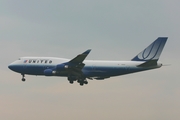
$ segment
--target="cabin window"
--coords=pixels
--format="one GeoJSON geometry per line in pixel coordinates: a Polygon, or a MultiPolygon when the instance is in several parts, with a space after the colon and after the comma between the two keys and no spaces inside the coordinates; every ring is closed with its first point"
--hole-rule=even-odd
{"type": "MultiPolygon", "coordinates": [[[[31,63],[44,63],[42,62],[47,63],[51,64],[52,62],[52,60],[41,60],[33,59],[29,59],[31,60],[27,60],[26,62],[31,63]]],[[[20,61],[20,58],[19,59],[20,61]]]]}
{"type": "Polygon", "coordinates": [[[29,60],[29,63],[33,62],[31,61],[33,60],[29,60]]]}
{"type": "Polygon", "coordinates": [[[36,60],[33,60],[33,63],[36,63],[36,60]]]}

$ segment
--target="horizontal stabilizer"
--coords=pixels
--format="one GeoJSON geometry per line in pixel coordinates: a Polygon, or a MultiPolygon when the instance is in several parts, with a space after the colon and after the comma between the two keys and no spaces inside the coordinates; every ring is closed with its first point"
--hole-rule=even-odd
{"type": "Polygon", "coordinates": [[[143,63],[137,66],[138,67],[148,67],[157,66],[157,60],[150,60],[148,61],[143,63]]]}

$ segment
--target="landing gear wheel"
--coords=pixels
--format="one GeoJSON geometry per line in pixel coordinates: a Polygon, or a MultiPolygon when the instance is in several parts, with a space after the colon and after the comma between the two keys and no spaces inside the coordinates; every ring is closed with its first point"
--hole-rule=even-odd
{"type": "Polygon", "coordinates": [[[80,85],[83,86],[85,84],[82,82],[80,82],[80,85]]]}
{"type": "Polygon", "coordinates": [[[69,81],[70,84],[73,84],[75,82],[73,81],[69,81]]]}
{"type": "Polygon", "coordinates": [[[25,79],[24,77],[26,76],[24,74],[20,74],[22,75],[22,80],[24,83],[25,79]]]}
{"type": "Polygon", "coordinates": [[[25,80],[25,78],[22,78],[23,83],[25,80]]]}
{"type": "Polygon", "coordinates": [[[84,84],[88,84],[88,81],[84,81],[84,84]]]}

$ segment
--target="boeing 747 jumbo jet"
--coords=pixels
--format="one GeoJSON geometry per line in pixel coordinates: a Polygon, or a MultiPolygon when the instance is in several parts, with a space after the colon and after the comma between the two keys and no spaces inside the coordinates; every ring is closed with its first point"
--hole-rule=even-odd
{"type": "Polygon", "coordinates": [[[60,58],[50,57],[22,57],[17,60],[9,65],[9,69],[10,69],[21,74],[22,76],[22,81],[25,81],[25,74],[30,75],[37,75],[54,76],[58,76],[67,77],[68,80],[72,85],[74,81],[77,81],[81,86],[88,83],[87,79],[93,80],[94,79],[99,80],[103,80],[111,77],[138,72],[148,70],[159,68],[163,65],[162,64],[158,62],[161,53],[168,38],[166,37],[159,37],[151,44],[136,56],[130,61],[111,61],[89,60],[85,60],[85,59],[90,52],[91,51],[90,49],[76,56],[75,58],[71,59],[60,58]]]}

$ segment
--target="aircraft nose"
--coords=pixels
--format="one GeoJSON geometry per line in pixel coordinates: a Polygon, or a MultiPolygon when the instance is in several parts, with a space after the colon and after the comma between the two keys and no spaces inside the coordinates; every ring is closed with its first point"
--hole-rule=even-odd
{"type": "Polygon", "coordinates": [[[15,64],[12,64],[8,65],[8,68],[13,71],[15,72],[22,73],[24,71],[24,67],[20,65],[15,64]]]}
{"type": "Polygon", "coordinates": [[[8,67],[10,70],[14,71],[18,71],[19,70],[19,66],[13,62],[14,63],[9,64],[8,67]]]}
{"type": "Polygon", "coordinates": [[[9,64],[11,65],[8,65],[8,67],[10,70],[14,70],[15,66],[13,64],[9,64]]]}

